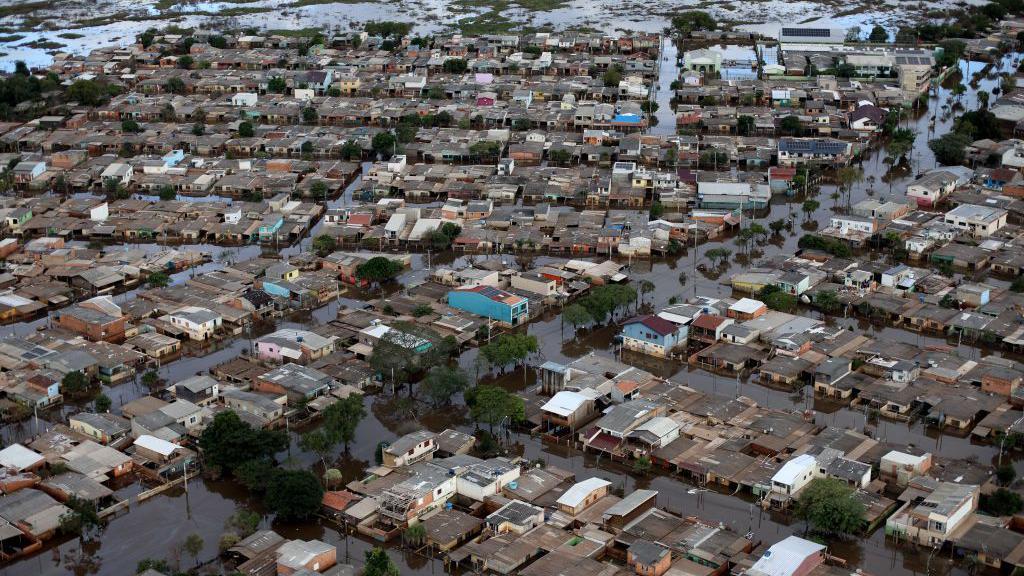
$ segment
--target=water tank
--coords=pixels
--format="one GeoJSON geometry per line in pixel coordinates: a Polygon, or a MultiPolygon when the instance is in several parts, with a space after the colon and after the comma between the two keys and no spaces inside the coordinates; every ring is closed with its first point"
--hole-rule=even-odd
{"type": "Polygon", "coordinates": [[[514,480],[509,482],[508,483],[507,485],[510,490],[516,490],[518,486],[518,482],[514,480]]]}

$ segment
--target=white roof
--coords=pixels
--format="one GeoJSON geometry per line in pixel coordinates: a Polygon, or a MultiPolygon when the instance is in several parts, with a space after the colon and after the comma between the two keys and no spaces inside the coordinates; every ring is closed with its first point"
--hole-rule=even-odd
{"type": "Polygon", "coordinates": [[[764,554],[752,567],[750,572],[770,576],[792,576],[805,559],[824,550],[825,546],[794,536],[790,536],[785,539],[771,546],[764,554]]]}
{"type": "Polygon", "coordinates": [[[749,298],[742,298],[728,308],[741,313],[750,314],[755,312],[763,307],[764,305],[761,301],[749,298]]]}
{"type": "Polygon", "coordinates": [[[804,454],[788,460],[771,479],[773,483],[777,482],[786,485],[791,485],[796,481],[797,477],[804,473],[809,468],[813,468],[817,462],[813,455],[804,454]]]}
{"type": "Polygon", "coordinates": [[[169,456],[179,447],[172,443],[150,435],[140,435],[133,444],[159,454],[165,457],[169,456]]]}
{"type": "Polygon", "coordinates": [[[928,457],[928,454],[917,456],[906,453],[893,450],[883,456],[882,460],[891,462],[902,465],[910,465],[915,466],[919,464],[928,457]]]}
{"type": "Polygon", "coordinates": [[[546,403],[542,407],[542,411],[553,413],[559,416],[565,417],[570,415],[574,412],[587,401],[586,397],[579,393],[571,391],[561,391],[556,394],[546,403]]]}
{"type": "Polygon", "coordinates": [[[641,431],[648,431],[654,434],[660,438],[667,436],[680,428],[679,424],[671,418],[663,416],[656,416],[637,426],[634,430],[641,431]]]}
{"type": "Polygon", "coordinates": [[[578,506],[594,491],[611,485],[611,482],[597,477],[593,477],[577,483],[564,492],[561,497],[556,500],[557,504],[564,505],[573,508],[578,506]]]}
{"type": "Polygon", "coordinates": [[[19,471],[30,468],[43,461],[43,457],[36,452],[20,444],[13,444],[0,451],[0,467],[8,468],[12,468],[19,471]]]}

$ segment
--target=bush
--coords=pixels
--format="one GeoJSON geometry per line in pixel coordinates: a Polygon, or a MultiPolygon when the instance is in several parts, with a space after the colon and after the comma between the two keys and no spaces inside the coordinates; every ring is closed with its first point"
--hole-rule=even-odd
{"type": "Polygon", "coordinates": [[[987,496],[983,495],[981,501],[981,506],[982,510],[995,516],[1007,516],[1015,514],[1021,510],[1024,506],[1024,502],[1018,493],[1003,488],[999,488],[987,496]]]}

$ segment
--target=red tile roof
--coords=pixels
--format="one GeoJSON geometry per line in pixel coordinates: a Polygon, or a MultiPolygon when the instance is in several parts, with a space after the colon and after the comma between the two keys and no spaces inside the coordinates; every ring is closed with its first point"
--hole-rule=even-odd
{"type": "Polygon", "coordinates": [[[722,323],[726,321],[725,317],[712,314],[702,314],[693,321],[691,325],[694,327],[709,330],[716,330],[722,323]]]}
{"type": "Polygon", "coordinates": [[[625,324],[641,323],[652,330],[662,335],[672,334],[678,330],[675,324],[658,316],[648,315],[634,318],[626,322],[625,324]]]}

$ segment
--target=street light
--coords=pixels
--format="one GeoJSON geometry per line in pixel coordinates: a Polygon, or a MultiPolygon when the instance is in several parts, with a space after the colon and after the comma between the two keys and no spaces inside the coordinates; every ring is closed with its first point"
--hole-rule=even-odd
{"type": "Polygon", "coordinates": [[[1019,425],[1024,419],[1024,415],[1018,418],[1007,427],[1002,438],[1000,442],[1000,446],[998,460],[998,466],[1001,466],[1004,447],[1006,439],[1013,427],[1019,425]]]}

